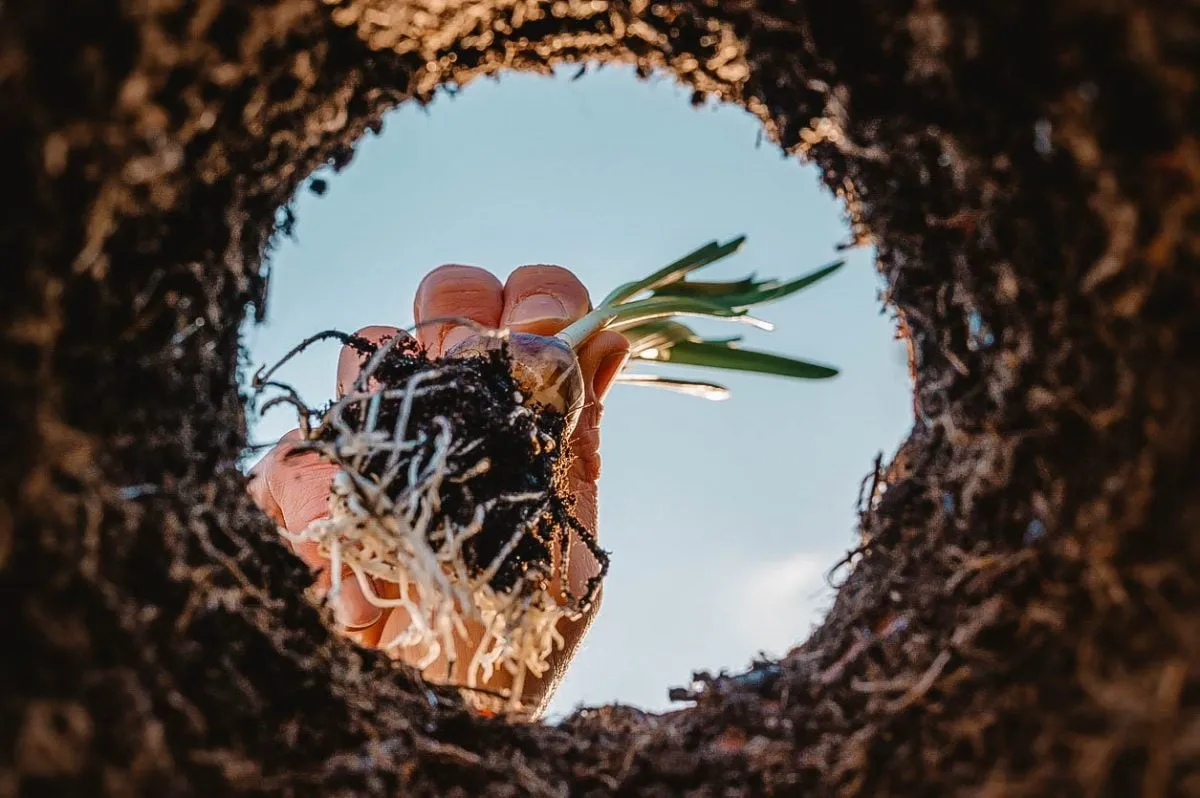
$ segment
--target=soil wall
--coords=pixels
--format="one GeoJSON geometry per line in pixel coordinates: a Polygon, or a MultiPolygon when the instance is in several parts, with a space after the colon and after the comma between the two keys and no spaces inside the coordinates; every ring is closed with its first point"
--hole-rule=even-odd
{"type": "Polygon", "coordinates": [[[0,139],[8,203],[0,221],[0,651],[0,796],[21,795],[977,795],[1200,795],[1200,154],[1200,9],[1192,2],[980,0],[704,1],[317,0],[0,3],[0,139]],[[819,164],[830,189],[844,196],[859,238],[875,242],[893,303],[914,335],[919,419],[911,440],[863,508],[863,542],[827,620],[795,653],[740,680],[712,680],[688,710],[660,718],[613,706],[583,713],[556,728],[470,719],[453,696],[423,686],[334,637],[300,594],[308,577],[246,500],[235,461],[245,435],[237,384],[239,322],[264,302],[265,255],[286,201],[319,164],[342,163],[388,108],[486,73],[588,58],[671,71],[698,91],[743,104],[762,118],[768,135],[819,164]]]}

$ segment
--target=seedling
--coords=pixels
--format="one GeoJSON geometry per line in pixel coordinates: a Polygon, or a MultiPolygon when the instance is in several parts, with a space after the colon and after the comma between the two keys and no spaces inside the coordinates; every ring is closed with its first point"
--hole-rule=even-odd
{"type": "MultiPolygon", "coordinates": [[[[515,375],[531,401],[567,414],[570,427],[581,406],[583,384],[575,354],[581,344],[598,331],[608,329],[620,331],[631,341],[631,361],[678,364],[762,373],[804,379],[827,379],[839,373],[830,366],[737,347],[741,337],[704,339],[676,318],[690,317],[711,318],[740,322],[771,331],[771,325],[748,314],[750,309],[791,295],[835,273],[845,262],[838,261],[791,282],[757,281],[752,277],[726,282],[692,282],[686,276],[736,252],[745,241],[744,235],[724,244],[712,242],[640,280],[624,284],[610,293],[594,310],[553,337],[511,332],[477,337],[458,345],[451,355],[478,354],[505,339],[514,363],[515,375]]],[[[617,378],[621,383],[669,389],[714,400],[726,399],[730,392],[722,385],[705,381],[682,380],[642,374],[624,373],[617,378]]]]}
{"type": "MultiPolygon", "coordinates": [[[[788,296],[835,273],[841,261],[791,281],[694,282],[687,276],[736,252],[744,237],[724,244],[710,243],[644,279],[619,286],[591,312],[553,337],[484,329],[441,358],[431,361],[410,336],[398,336],[376,345],[334,331],[312,337],[253,380],[256,391],[272,386],[283,392],[261,408],[285,401],[297,407],[303,439],[296,451],[316,451],[340,467],[331,487],[329,515],[288,539],[316,542],[335,573],[352,572],[372,604],[405,613],[407,625],[378,644],[421,669],[430,680],[458,683],[475,707],[519,713],[527,675],[543,676],[553,651],[563,643],[558,625],[565,619],[577,620],[592,608],[609,561],[590,532],[575,520],[565,472],[570,461],[570,434],[583,407],[584,387],[576,351],[599,330],[618,330],[631,341],[632,362],[671,363],[821,380],[838,373],[828,366],[738,347],[738,338],[705,339],[678,319],[692,317],[722,319],[771,328],[749,314],[750,309],[788,296]],[[322,337],[334,337],[360,350],[367,362],[346,394],[319,413],[304,405],[291,389],[269,379],[286,360],[322,337]],[[601,568],[579,596],[570,593],[565,576],[572,554],[595,557],[601,568]],[[487,689],[501,669],[510,677],[498,695],[487,689]]],[[[623,373],[623,383],[669,389],[717,400],[729,394],[719,383],[623,373]]]]}

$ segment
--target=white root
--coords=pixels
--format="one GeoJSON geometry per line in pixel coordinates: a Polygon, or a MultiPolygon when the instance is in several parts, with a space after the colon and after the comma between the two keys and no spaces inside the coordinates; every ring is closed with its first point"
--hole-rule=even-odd
{"type": "Polygon", "coordinates": [[[336,574],[349,567],[369,602],[381,608],[406,612],[410,624],[380,646],[423,670],[430,681],[459,679],[466,701],[489,711],[522,712],[521,694],[528,674],[536,678],[547,672],[549,656],[565,644],[558,628],[560,621],[580,617],[580,602],[559,603],[548,591],[551,574],[531,569],[510,589],[498,592],[489,582],[544,511],[551,497],[545,492],[511,493],[477,506],[469,524],[456,525],[442,518],[433,529],[443,482],[463,483],[488,472],[493,464],[485,457],[456,471],[450,461],[479,447],[481,440],[459,441],[449,420],[438,416],[431,431],[409,431],[414,400],[425,394],[457,387],[442,368],[417,373],[403,385],[370,394],[365,388],[371,372],[382,360],[378,353],[368,363],[356,385],[327,412],[322,423],[301,446],[317,452],[341,467],[332,481],[328,518],[318,519],[298,534],[285,533],[292,542],[314,541],[336,574]],[[463,545],[482,530],[488,513],[498,503],[528,505],[527,524],[515,531],[495,559],[474,575],[463,557],[463,545]],[[380,403],[400,400],[400,410],[393,429],[379,429],[380,403]],[[511,675],[512,687],[496,695],[484,687],[501,670],[511,675]],[[343,413],[355,405],[366,422],[363,429],[354,429],[343,413]],[[365,466],[385,455],[382,477],[364,475],[365,466]],[[394,584],[395,599],[378,595],[373,581],[394,584]],[[404,472],[407,486],[393,498],[394,483],[404,472]],[[454,674],[455,664],[466,662],[465,674],[454,674]],[[335,431],[332,441],[320,433],[335,431]]]}

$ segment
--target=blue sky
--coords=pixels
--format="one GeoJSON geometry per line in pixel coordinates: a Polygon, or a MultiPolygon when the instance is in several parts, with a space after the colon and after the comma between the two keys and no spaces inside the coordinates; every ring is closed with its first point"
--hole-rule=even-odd
{"type": "MultiPolygon", "coordinates": [[[[820,186],[815,168],[788,159],[769,142],[756,147],[758,122],[738,108],[689,106],[689,94],[664,77],[638,82],[631,70],[607,68],[571,82],[572,67],[551,78],[518,74],[476,83],[423,109],[405,106],[388,116],[382,135],[362,141],[351,167],[330,178],[324,198],[305,192],[296,200],[297,240],[284,242],[273,258],[267,322],[245,329],[252,367],[272,361],[309,334],[331,327],[349,331],[368,324],[412,324],[412,294],[424,273],[446,261],[482,266],[502,277],[524,263],[557,263],[575,271],[597,299],[618,283],[643,275],[709,240],[748,235],[743,252],[711,268],[712,277],[797,276],[839,257],[834,247],[848,237],[839,203],[820,186]]],[[[746,344],[838,365],[843,374],[829,382],[794,382],[768,376],[709,374],[733,389],[732,399],[717,403],[643,388],[617,386],[606,405],[600,497],[601,544],[613,553],[603,609],[551,710],[559,714],[580,703],[625,702],[652,709],[667,708],[667,687],[687,683],[693,670],[741,669],[760,651],[779,654],[806,635],[830,600],[824,573],[854,541],[856,493],[877,452],[892,454],[911,425],[910,391],[903,352],[877,299],[881,284],[869,248],[845,253],[848,266],[825,283],[757,313],[778,326],[773,333],[707,323],[700,331],[745,333],[746,344]]],[[[337,346],[316,346],[279,373],[313,405],[332,394],[337,346]]],[[[272,440],[295,424],[282,408],[252,422],[252,440],[272,440]]],[[[657,372],[699,377],[704,371],[663,365],[657,372]]]]}

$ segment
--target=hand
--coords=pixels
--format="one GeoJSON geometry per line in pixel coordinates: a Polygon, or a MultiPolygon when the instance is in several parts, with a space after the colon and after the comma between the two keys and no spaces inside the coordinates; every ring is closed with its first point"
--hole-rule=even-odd
{"type": "MultiPolygon", "coordinates": [[[[418,340],[434,358],[475,333],[472,327],[450,323],[422,324],[429,320],[449,318],[466,319],[485,327],[548,335],[557,333],[591,309],[587,290],[571,272],[556,266],[528,266],[517,269],[503,286],[496,277],[476,267],[449,265],[433,270],[420,284],[413,304],[418,340]]],[[[606,330],[590,338],[577,352],[585,382],[585,406],[569,441],[573,458],[569,484],[576,500],[575,513],[582,526],[597,534],[597,482],[600,474],[599,431],[603,400],[629,357],[628,343],[621,334],[606,330]]],[[[249,490],[254,501],[281,527],[294,534],[316,519],[327,515],[330,481],[338,468],[314,453],[285,457],[301,433],[293,429],[252,469],[249,490]]],[[[354,576],[345,573],[333,612],[347,634],[365,646],[377,647],[393,638],[409,624],[404,610],[383,610],[368,602],[354,576]]],[[[523,703],[540,714],[563,676],[596,612],[598,600],[586,616],[574,622],[563,621],[564,647],[552,656],[546,677],[526,680],[523,703]]],[[[573,539],[567,585],[573,596],[583,594],[587,581],[597,573],[600,565],[581,542],[573,539]]],[[[330,589],[329,562],[318,553],[316,543],[306,542],[291,546],[299,557],[318,573],[314,590],[323,597],[330,589]]],[[[337,388],[339,397],[352,385],[365,360],[350,348],[343,348],[338,361],[337,388]]],[[[388,325],[362,328],[357,334],[375,343],[404,332],[388,325]]],[[[483,687],[494,691],[508,686],[510,676],[502,671],[483,687]]],[[[426,670],[431,675],[445,674],[443,660],[426,670]]],[[[379,594],[396,596],[389,585],[375,583],[379,594]]],[[[465,673],[449,673],[448,682],[464,683],[465,673]]],[[[399,650],[388,651],[399,659],[399,650]]]]}

